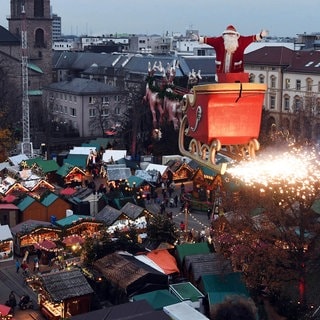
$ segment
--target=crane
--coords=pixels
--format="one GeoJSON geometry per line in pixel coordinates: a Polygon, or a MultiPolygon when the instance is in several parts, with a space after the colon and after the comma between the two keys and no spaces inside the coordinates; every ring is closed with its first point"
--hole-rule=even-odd
{"type": "Polygon", "coordinates": [[[28,84],[28,54],[27,33],[26,14],[25,9],[23,4],[21,15],[21,44],[22,58],[21,56],[22,64],[22,116],[23,134],[23,138],[21,146],[21,153],[29,157],[33,157],[33,148],[32,143],[30,139],[30,130],[29,111],[29,107],[28,84]]]}

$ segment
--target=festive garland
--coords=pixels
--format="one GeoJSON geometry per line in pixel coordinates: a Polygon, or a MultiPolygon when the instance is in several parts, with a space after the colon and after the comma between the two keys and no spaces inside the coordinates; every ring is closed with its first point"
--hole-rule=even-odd
{"type": "Polygon", "coordinates": [[[174,90],[175,86],[172,84],[165,84],[165,85],[160,87],[160,86],[156,84],[156,80],[154,76],[147,76],[146,81],[150,90],[153,92],[159,93],[158,94],[161,99],[162,99],[166,97],[170,100],[176,100],[180,101],[183,99],[183,95],[175,93],[174,90]]]}

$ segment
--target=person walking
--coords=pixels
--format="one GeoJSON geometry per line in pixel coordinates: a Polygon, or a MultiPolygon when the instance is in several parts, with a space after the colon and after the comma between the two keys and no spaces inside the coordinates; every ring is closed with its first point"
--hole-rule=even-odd
{"type": "Polygon", "coordinates": [[[16,269],[16,273],[19,273],[20,267],[21,265],[19,260],[17,258],[15,263],[16,269]]]}
{"type": "Polygon", "coordinates": [[[177,193],[174,197],[174,204],[177,209],[178,203],[178,196],[177,193]]]}
{"type": "Polygon", "coordinates": [[[11,308],[12,315],[13,313],[14,315],[14,310],[17,304],[15,295],[13,291],[11,291],[9,295],[8,303],[11,308]]]}

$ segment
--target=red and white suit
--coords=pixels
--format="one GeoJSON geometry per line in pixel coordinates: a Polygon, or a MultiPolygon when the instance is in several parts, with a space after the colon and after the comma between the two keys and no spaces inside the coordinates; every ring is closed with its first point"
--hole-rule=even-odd
{"type": "Polygon", "coordinates": [[[216,67],[216,73],[227,73],[244,72],[244,51],[251,43],[262,40],[259,34],[255,34],[257,35],[243,36],[239,35],[238,42],[239,43],[238,47],[234,53],[228,53],[225,49],[224,44],[224,40],[223,36],[215,37],[204,37],[202,41],[207,44],[215,48],[216,54],[216,61],[215,59],[216,67]]]}

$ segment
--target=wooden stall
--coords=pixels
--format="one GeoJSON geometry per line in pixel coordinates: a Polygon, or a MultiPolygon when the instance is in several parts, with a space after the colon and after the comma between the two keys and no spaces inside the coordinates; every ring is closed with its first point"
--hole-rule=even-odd
{"type": "Polygon", "coordinates": [[[12,234],[8,225],[0,225],[0,262],[8,261],[13,259],[13,239],[12,234]]]}
{"type": "Polygon", "coordinates": [[[94,292],[84,276],[79,269],[74,269],[45,274],[40,277],[41,287],[39,294],[39,309],[46,319],[51,320],[68,319],[72,316],[89,312],[91,308],[92,297],[94,292]]]}
{"type": "Polygon", "coordinates": [[[45,240],[56,241],[60,239],[62,233],[62,229],[54,225],[49,222],[33,220],[28,220],[17,225],[11,229],[13,235],[14,241],[14,250],[17,255],[23,256],[26,251],[32,252],[36,244],[40,243],[45,240]]]}

